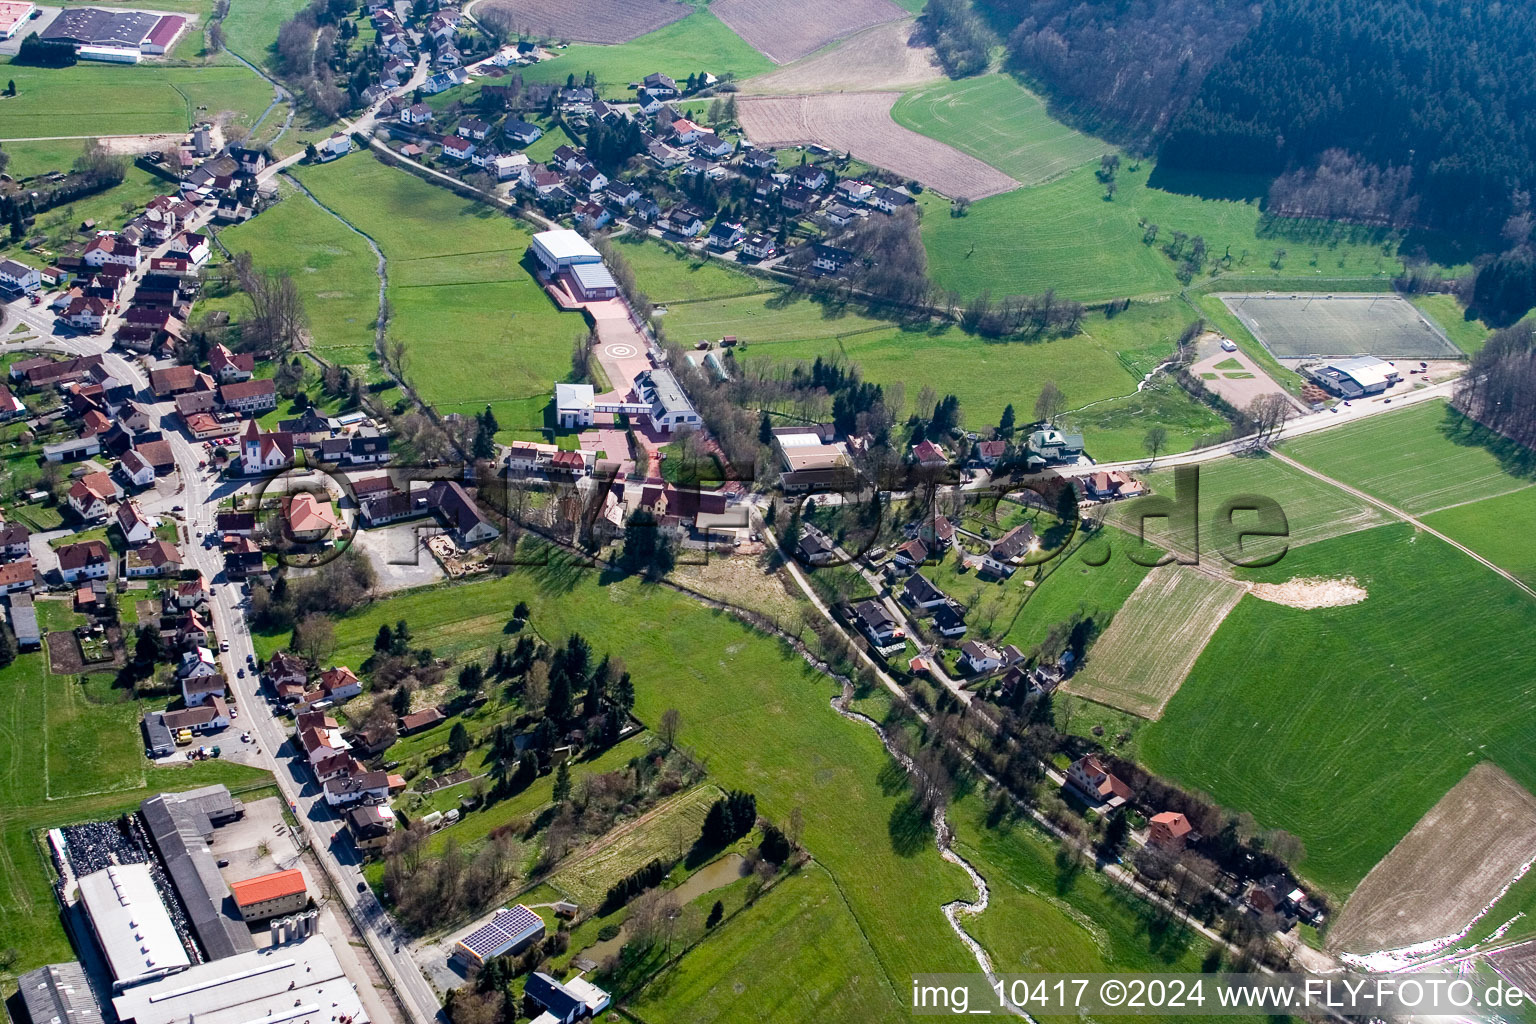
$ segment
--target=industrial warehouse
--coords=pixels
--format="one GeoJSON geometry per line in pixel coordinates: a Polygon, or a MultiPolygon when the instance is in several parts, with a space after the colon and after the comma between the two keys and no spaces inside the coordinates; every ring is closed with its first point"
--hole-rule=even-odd
{"type": "Polygon", "coordinates": [[[47,836],[58,877],[55,886],[80,960],[41,967],[18,980],[31,1024],[101,1024],[105,1021],[168,1024],[288,1020],[320,1013],[333,1024],[367,1024],[370,1018],[337,955],[335,935],[320,935],[320,913],[313,906],[305,873],[293,864],[301,853],[288,837],[279,802],[270,796],[255,803],[256,817],[221,784],[179,793],[162,793],[144,800],[135,814],[48,830],[47,836]],[[274,863],[278,870],[249,874],[274,863]]]}

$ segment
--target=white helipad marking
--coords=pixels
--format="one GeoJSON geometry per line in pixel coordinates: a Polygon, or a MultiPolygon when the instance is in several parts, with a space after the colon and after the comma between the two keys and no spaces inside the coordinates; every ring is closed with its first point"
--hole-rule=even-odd
{"type": "Polygon", "coordinates": [[[612,358],[619,359],[630,358],[637,354],[636,350],[633,346],[628,344],[617,343],[606,346],[604,351],[606,355],[612,358]]]}

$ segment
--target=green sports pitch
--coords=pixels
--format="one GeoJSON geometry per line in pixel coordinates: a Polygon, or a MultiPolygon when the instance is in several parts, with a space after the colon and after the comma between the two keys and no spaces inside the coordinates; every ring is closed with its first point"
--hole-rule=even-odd
{"type": "Polygon", "coordinates": [[[1370,355],[1381,358],[1455,359],[1462,355],[1441,330],[1405,299],[1391,294],[1343,294],[1269,293],[1265,294],[1222,294],[1221,300],[1276,358],[1285,359],[1370,355]]]}

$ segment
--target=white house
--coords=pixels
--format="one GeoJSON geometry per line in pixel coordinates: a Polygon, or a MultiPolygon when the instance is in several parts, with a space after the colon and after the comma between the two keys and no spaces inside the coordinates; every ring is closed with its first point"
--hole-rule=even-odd
{"type": "Polygon", "coordinates": [[[74,583],[84,580],[103,579],[109,575],[112,556],[105,543],[97,540],[62,545],[56,551],[60,567],[60,575],[65,582],[74,583]]]}
{"type": "Polygon", "coordinates": [[[962,644],[959,665],[973,674],[980,674],[1001,668],[1003,664],[1003,654],[991,646],[972,640],[962,644]]]}
{"type": "Polygon", "coordinates": [[[350,151],[351,143],[348,136],[337,131],[317,146],[318,155],[322,161],[329,161],[347,155],[350,151]]]}
{"type": "Polygon", "coordinates": [[[117,509],[115,518],[119,529],[130,547],[146,543],[154,538],[154,531],[159,524],[157,519],[142,512],[134,501],[122,503],[117,509]]]}
{"type": "Polygon", "coordinates": [[[0,261],[0,286],[19,292],[30,293],[39,289],[42,283],[40,271],[14,260],[8,259],[0,261]]]}

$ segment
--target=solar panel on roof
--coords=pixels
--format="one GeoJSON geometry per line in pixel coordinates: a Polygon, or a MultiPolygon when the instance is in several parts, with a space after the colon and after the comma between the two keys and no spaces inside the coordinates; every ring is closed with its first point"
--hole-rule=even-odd
{"type": "Polygon", "coordinates": [[[543,925],[542,919],[526,906],[518,905],[512,908],[498,911],[491,921],[472,932],[460,940],[460,945],[484,960],[498,954],[543,925]]]}

